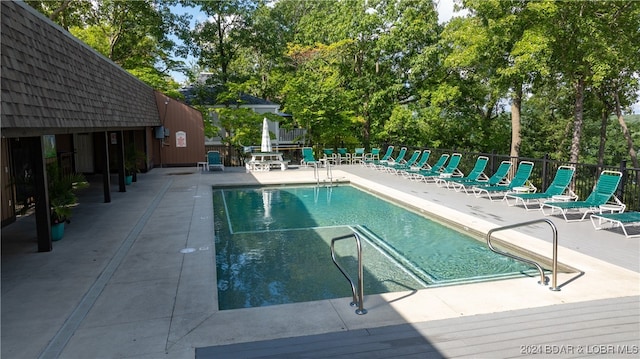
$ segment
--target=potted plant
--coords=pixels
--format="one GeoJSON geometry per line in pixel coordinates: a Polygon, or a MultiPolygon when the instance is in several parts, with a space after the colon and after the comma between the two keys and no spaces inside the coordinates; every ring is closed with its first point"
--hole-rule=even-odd
{"type": "Polygon", "coordinates": [[[139,171],[139,166],[146,160],[146,156],[142,151],[136,150],[133,144],[129,144],[125,151],[125,184],[129,185],[133,182],[134,178],[139,171]]]}
{"type": "Polygon", "coordinates": [[[88,183],[83,175],[78,173],[63,175],[56,161],[47,165],[48,177],[48,190],[52,231],[52,240],[60,240],[64,233],[64,227],[65,223],[70,223],[70,218],[72,214],[71,207],[77,203],[76,191],[80,189],[88,186],[88,183]]]}

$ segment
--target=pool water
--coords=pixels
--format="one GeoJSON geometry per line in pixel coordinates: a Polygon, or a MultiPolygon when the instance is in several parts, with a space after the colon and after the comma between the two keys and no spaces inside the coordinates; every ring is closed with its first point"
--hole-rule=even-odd
{"type": "MultiPolygon", "coordinates": [[[[357,231],[363,240],[364,286],[365,295],[370,294],[422,289],[426,287],[521,276],[532,271],[529,266],[492,252],[482,242],[409,210],[352,186],[331,187],[291,187],[220,189],[213,192],[216,259],[219,306],[221,310],[347,297],[351,296],[350,285],[331,261],[330,248],[331,239],[357,231]]],[[[336,242],[336,253],[339,261],[355,279],[357,274],[357,257],[355,241],[347,239],[336,242]]]]}

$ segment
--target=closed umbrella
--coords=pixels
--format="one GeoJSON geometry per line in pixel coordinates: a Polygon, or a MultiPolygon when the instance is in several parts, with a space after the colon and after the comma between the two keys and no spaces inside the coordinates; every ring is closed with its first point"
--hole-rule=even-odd
{"type": "Polygon", "coordinates": [[[263,123],[262,135],[261,148],[261,152],[271,152],[272,150],[271,144],[271,140],[269,135],[268,122],[266,118],[264,118],[263,123]]]}

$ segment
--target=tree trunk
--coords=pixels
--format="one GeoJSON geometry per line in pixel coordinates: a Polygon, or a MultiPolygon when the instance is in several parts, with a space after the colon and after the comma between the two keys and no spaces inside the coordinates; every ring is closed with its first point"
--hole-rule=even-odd
{"type": "Polygon", "coordinates": [[[521,144],[521,115],[522,93],[522,86],[519,82],[519,84],[515,86],[514,93],[512,97],[511,114],[512,135],[511,140],[511,148],[510,157],[518,157],[521,144]]]}
{"type": "Polygon", "coordinates": [[[604,154],[605,150],[606,138],[608,114],[609,114],[608,109],[610,107],[605,104],[602,112],[600,132],[600,140],[599,147],[597,165],[598,163],[598,168],[602,168],[604,164],[604,154]]]}
{"type": "MultiPolygon", "coordinates": [[[[634,148],[633,140],[627,126],[622,113],[620,105],[619,96],[617,92],[615,92],[615,109],[618,120],[623,132],[623,134],[627,142],[630,157],[634,168],[639,168],[640,166],[637,158],[637,154],[634,148]]],[[[640,181],[640,178],[637,179],[640,181]]],[[[638,176],[640,177],[640,173],[638,176]]]]}
{"type": "Polygon", "coordinates": [[[580,142],[583,122],[584,92],[584,78],[580,77],[574,85],[575,89],[575,107],[573,132],[571,148],[570,155],[570,162],[575,164],[579,163],[578,162],[580,150],[580,142]]]}
{"type": "Polygon", "coordinates": [[[71,2],[71,0],[64,0],[60,7],[53,11],[49,17],[52,21],[57,22],[58,17],[68,6],[71,2]]]}
{"type": "Polygon", "coordinates": [[[371,121],[369,112],[366,109],[363,114],[364,122],[362,130],[363,145],[366,149],[368,152],[370,149],[370,141],[371,121]]]}

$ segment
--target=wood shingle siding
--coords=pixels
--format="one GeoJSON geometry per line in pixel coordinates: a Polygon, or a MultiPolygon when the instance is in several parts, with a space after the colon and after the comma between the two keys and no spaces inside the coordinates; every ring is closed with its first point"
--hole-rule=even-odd
{"type": "Polygon", "coordinates": [[[104,131],[108,130],[159,126],[161,124],[153,89],[142,82],[105,57],[89,47],[24,3],[15,1],[1,1],[1,88],[2,94],[1,121],[2,135],[6,137],[34,136],[49,134],[104,131]]]}

